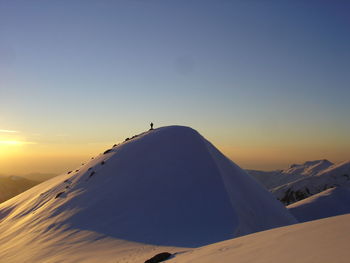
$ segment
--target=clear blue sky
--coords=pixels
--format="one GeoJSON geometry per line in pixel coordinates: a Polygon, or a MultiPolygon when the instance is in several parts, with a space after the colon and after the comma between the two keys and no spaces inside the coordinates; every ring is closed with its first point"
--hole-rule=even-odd
{"type": "MultiPolygon", "coordinates": [[[[0,1],[0,129],[17,131],[17,133],[0,132],[0,136],[36,143],[25,147],[27,152],[36,147],[35,153],[63,148],[47,163],[57,160],[64,166],[74,165],[60,155],[66,146],[95,144],[86,151],[91,154],[115,141],[146,129],[150,120],[159,125],[181,124],[191,126],[208,138],[226,154],[243,167],[260,168],[284,167],[290,162],[316,158],[328,158],[334,161],[349,159],[350,153],[349,135],[350,131],[350,1],[254,1],[204,0],[190,1],[148,0],[108,1],[98,0],[22,1],[0,1]]],[[[14,159],[7,158],[8,170],[15,166],[14,159]]],[[[37,165],[36,170],[51,170],[37,165]]]]}

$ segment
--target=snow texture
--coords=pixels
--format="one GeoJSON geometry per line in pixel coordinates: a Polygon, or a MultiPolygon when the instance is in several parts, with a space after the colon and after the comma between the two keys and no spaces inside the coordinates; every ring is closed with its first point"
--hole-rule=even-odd
{"type": "Polygon", "coordinates": [[[308,197],[321,192],[327,189],[348,184],[350,181],[350,161],[346,161],[335,165],[327,160],[317,160],[315,161],[308,161],[303,164],[293,164],[290,168],[279,171],[267,171],[247,170],[248,173],[253,176],[278,199],[287,205],[304,199],[308,197]]]}
{"type": "Polygon", "coordinates": [[[271,192],[280,200],[286,204],[290,204],[308,197],[321,192],[327,189],[348,184],[350,181],[350,160],[339,164],[333,165],[326,169],[319,171],[315,176],[309,176],[273,189],[271,192]]]}
{"type": "Polygon", "coordinates": [[[350,238],[350,215],[344,215],[333,217],[265,231],[217,243],[181,253],[177,254],[174,258],[165,262],[170,263],[211,263],[215,262],[226,263],[269,263],[273,262],[294,263],[319,263],[327,262],[348,263],[350,256],[349,244],[350,238]]]}
{"type": "Polygon", "coordinates": [[[289,211],[301,222],[304,222],[324,218],[339,215],[350,213],[350,185],[344,186],[332,188],[292,204],[288,206],[289,211]]]}
{"type": "Polygon", "coordinates": [[[0,205],[0,258],[8,262],[87,262],[93,251],[104,251],[101,261],[110,259],[109,255],[124,255],[124,250],[132,250],[135,260],[145,257],[150,258],[154,252],[164,252],[165,246],[171,253],[172,247],[196,247],[227,239],[297,222],[287,209],[245,172],[227,158],[193,129],[179,126],[169,126],[146,132],[108,150],[74,171],[53,178],[11,199],[0,205]]]}
{"type": "Polygon", "coordinates": [[[289,168],[282,170],[267,171],[251,170],[246,170],[249,174],[253,176],[268,189],[271,190],[275,188],[300,179],[308,177],[313,176],[335,164],[327,160],[323,159],[324,160],[307,161],[302,164],[292,164],[289,168]]]}

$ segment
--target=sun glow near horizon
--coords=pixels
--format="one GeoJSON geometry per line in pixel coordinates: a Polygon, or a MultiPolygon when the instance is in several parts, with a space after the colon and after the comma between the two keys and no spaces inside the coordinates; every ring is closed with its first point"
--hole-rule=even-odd
{"type": "Polygon", "coordinates": [[[2,40],[0,55],[5,54],[0,61],[0,103],[0,173],[23,173],[28,171],[59,172],[69,169],[124,139],[149,128],[149,122],[153,121],[156,127],[177,124],[189,126],[197,130],[227,156],[243,168],[266,169],[278,169],[287,167],[293,163],[325,158],[336,163],[350,158],[350,131],[349,112],[350,26],[348,15],[349,4],[341,5],[319,0],[316,8],[314,2],[302,1],[273,1],[267,5],[253,1],[79,1],[56,1],[36,6],[28,2],[8,1],[1,6],[2,40]]]}
{"type": "Polygon", "coordinates": [[[26,144],[28,144],[28,142],[17,140],[0,139],[0,155],[1,159],[6,158],[13,157],[11,156],[17,155],[22,152],[22,146],[26,144]]]}
{"type": "Polygon", "coordinates": [[[27,145],[32,145],[37,144],[34,142],[26,139],[23,135],[19,135],[19,131],[12,130],[8,130],[0,129],[0,133],[2,133],[0,136],[0,159],[3,167],[7,165],[5,164],[9,161],[7,160],[16,156],[20,156],[27,148],[24,147],[27,145]]]}
{"type": "Polygon", "coordinates": [[[0,144],[9,145],[18,146],[26,144],[36,144],[33,142],[22,141],[16,140],[0,140],[0,144]]]}

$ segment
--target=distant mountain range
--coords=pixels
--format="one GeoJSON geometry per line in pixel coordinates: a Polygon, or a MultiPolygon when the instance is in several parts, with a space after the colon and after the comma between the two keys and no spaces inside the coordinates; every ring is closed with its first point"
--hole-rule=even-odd
{"type": "Polygon", "coordinates": [[[0,175],[0,203],[1,203],[25,191],[34,186],[55,176],[55,174],[32,173],[31,174],[21,175],[22,176],[12,175],[0,175]]]}
{"type": "Polygon", "coordinates": [[[350,181],[350,161],[346,161],[338,164],[334,164],[327,160],[318,160],[314,161],[308,161],[302,164],[293,164],[288,169],[271,171],[270,172],[253,170],[245,170],[254,177],[278,199],[286,205],[299,201],[328,189],[341,186],[346,186],[350,181]]]}
{"type": "Polygon", "coordinates": [[[30,173],[22,175],[19,176],[30,180],[31,180],[39,182],[43,182],[56,176],[57,176],[57,174],[49,173],[41,173],[38,172],[34,173],[30,173]]]}
{"type": "Polygon", "coordinates": [[[15,176],[0,176],[0,203],[1,203],[21,193],[34,186],[39,183],[37,181],[29,180],[21,177],[15,176]]]}

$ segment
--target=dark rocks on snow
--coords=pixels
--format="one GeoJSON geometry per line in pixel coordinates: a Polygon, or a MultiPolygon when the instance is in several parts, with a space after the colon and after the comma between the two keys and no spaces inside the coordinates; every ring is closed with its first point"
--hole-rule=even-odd
{"type": "Polygon", "coordinates": [[[307,197],[311,195],[309,189],[305,189],[305,191],[300,190],[294,191],[290,189],[288,189],[283,197],[279,200],[286,205],[293,203],[297,201],[299,201],[306,198],[307,197]]]}
{"type": "Polygon", "coordinates": [[[61,196],[64,192],[61,192],[57,194],[55,198],[57,198],[61,196]]]}
{"type": "Polygon", "coordinates": [[[170,258],[171,254],[172,253],[165,252],[161,252],[163,253],[160,253],[149,259],[144,262],[145,263],[156,263],[164,261],[170,258]]]}
{"type": "Polygon", "coordinates": [[[106,154],[112,151],[112,149],[109,149],[107,150],[102,154],[106,154]]]}
{"type": "Polygon", "coordinates": [[[308,188],[306,187],[305,189],[308,195],[312,195],[311,194],[308,188]]]}

